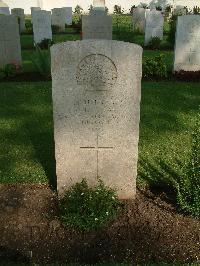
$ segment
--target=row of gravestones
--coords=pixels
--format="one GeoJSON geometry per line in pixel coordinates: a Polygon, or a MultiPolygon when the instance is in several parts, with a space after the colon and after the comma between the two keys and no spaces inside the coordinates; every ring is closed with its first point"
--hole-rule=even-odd
{"type": "MultiPolygon", "coordinates": [[[[141,86],[142,68],[142,48],[136,44],[107,40],[93,40],[74,41],[55,45],[51,48],[54,124],[55,148],[58,191],[60,195],[73,184],[87,178],[89,185],[93,186],[97,183],[99,178],[108,186],[116,189],[119,197],[126,199],[135,197],[138,155],[141,86]]],[[[200,71],[199,42],[200,34],[200,16],[182,16],[178,20],[175,62],[175,67],[186,68],[191,67],[200,71]]],[[[9,58],[9,63],[20,58],[20,47],[19,32],[16,17],[12,16],[0,16],[0,66],[9,58]]],[[[95,22],[94,16],[102,16],[102,10],[96,8],[90,15],[95,22]]]]}
{"type": "MultiPolygon", "coordinates": [[[[162,40],[163,36],[164,17],[162,12],[154,10],[150,11],[143,8],[135,8],[133,11],[133,30],[135,31],[137,30],[141,32],[145,32],[145,45],[147,45],[153,37],[157,37],[162,40]]],[[[107,15],[103,8],[91,11],[89,16],[82,16],[82,29],[83,39],[105,39],[112,40],[112,17],[107,15]]]]}
{"type": "MultiPolygon", "coordinates": [[[[38,19],[41,23],[41,28],[44,21],[45,26],[47,27],[51,27],[51,25],[55,25],[58,26],[61,31],[65,31],[65,25],[71,25],[72,23],[72,7],[55,8],[51,10],[53,12],[41,10],[41,8],[37,7],[31,7],[31,13],[32,23],[36,25],[36,32],[38,29],[37,30],[38,19]]],[[[20,33],[24,32],[25,28],[25,18],[24,9],[20,8],[15,8],[11,10],[11,14],[17,17],[19,23],[19,27],[20,33]]],[[[10,15],[8,14],[10,13],[6,14],[4,15],[10,15]]]]}
{"type": "Polygon", "coordinates": [[[161,11],[144,9],[145,8],[137,8],[133,9],[133,18],[132,16],[133,22],[133,29],[134,31],[145,32],[145,45],[147,45],[153,37],[158,37],[161,41],[163,38],[164,16],[162,12],[161,11]]]}

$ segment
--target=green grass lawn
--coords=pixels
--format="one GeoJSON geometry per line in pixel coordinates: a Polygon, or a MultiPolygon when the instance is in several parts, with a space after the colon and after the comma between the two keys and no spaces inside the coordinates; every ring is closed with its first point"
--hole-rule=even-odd
{"type": "MultiPolygon", "coordinates": [[[[53,135],[51,88],[51,82],[37,82],[35,83],[0,83],[0,183],[51,183],[55,176],[54,146],[53,135]]],[[[139,157],[139,181],[144,180],[153,184],[159,183],[163,173],[169,174],[166,168],[166,164],[173,167],[178,171],[184,163],[188,156],[191,146],[191,135],[195,117],[198,111],[198,105],[200,101],[200,87],[198,83],[166,82],[142,82],[142,89],[141,117],[140,132],[139,157]]]]}
{"type": "MultiPolygon", "coordinates": [[[[148,50],[144,50],[143,53],[143,57],[152,58],[158,55],[162,54],[166,57],[164,57],[164,62],[166,63],[168,71],[171,72],[172,72],[173,66],[173,62],[174,52],[170,51],[158,51],[148,50]]],[[[24,72],[37,72],[37,70],[33,64],[31,58],[35,58],[37,55],[35,51],[36,50],[23,50],[22,52],[23,68],[24,72]]]]}
{"type": "MultiPolygon", "coordinates": [[[[125,41],[138,44],[139,45],[144,46],[144,34],[137,34],[128,29],[128,31],[124,30],[126,29],[121,28],[119,32],[114,31],[113,34],[113,40],[118,40],[125,41]]],[[[68,41],[73,41],[82,39],[81,38],[81,34],[66,34],[62,33],[64,34],[54,34],[53,37],[53,42],[56,43],[68,41]]],[[[21,44],[22,50],[29,50],[34,48],[34,44],[33,35],[21,35],[21,44]]],[[[167,40],[167,35],[165,35],[163,40],[161,43],[161,47],[159,47],[163,50],[166,50],[173,49],[167,40]]]]}

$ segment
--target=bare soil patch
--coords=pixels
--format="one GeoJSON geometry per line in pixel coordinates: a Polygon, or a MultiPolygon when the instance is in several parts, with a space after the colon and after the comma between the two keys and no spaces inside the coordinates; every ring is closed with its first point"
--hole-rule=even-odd
{"type": "Polygon", "coordinates": [[[155,194],[151,192],[138,190],[136,200],[126,202],[125,210],[113,221],[102,230],[97,232],[82,233],[69,228],[64,228],[58,218],[58,201],[56,195],[48,186],[42,185],[0,185],[0,234],[1,238],[0,247],[0,262],[11,261],[44,263],[59,262],[76,262],[92,264],[99,262],[122,262],[127,261],[132,263],[157,262],[200,262],[200,221],[191,217],[187,217],[179,213],[174,205],[166,201],[165,195],[155,194]]]}

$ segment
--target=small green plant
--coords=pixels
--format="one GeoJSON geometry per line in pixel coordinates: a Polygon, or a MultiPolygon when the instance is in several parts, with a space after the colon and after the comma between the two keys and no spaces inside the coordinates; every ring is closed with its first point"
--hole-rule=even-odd
{"type": "Polygon", "coordinates": [[[38,46],[42,49],[49,49],[50,47],[53,43],[54,42],[50,39],[43,39],[39,44],[38,42],[38,46]]]}
{"type": "Polygon", "coordinates": [[[162,55],[155,56],[154,58],[147,58],[145,57],[143,61],[143,77],[146,78],[166,78],[167,76],[167,67],[165,63],[164,62],[164,55],[160,54],[162,55]]]}
{"type": "Polygon", "coordinates": [[[84,231],[95,230],[103,227],[110,220],[114,218],[117,214],[122,204],[121,204],[116,195],[115,191],[107,187],[100,181],[96,187],[92,188],[89,187],[85,179],[83,179],[81,183],[78,183],[71,187],[65,194],[64,198],[60,200],[60,216],[63,223],[67,226],[71,226],[84,231]]]}
{"type": "Polygon", "coordinates": [[[32,21],[27,19],[25,22],[25,26],[26,28],[25,33],[28,34],[33,34],[33,26],[31,22],[32,21]]]}
{"type": "Polygon", "coordinates": [[[46,79],[50,79],[51,75],[51,66],[50,51],[44,51],[38,46],[40,45],[35,44],[36,50],[36,55],[33,59],[33,56],[31,59],[36,68],[40,74],[41,75],[46,79]]]}
{"type": "Polygon", "coordinates": [[[160,49],[161,43],[162,42],[160,38],[158,37],[155,37],[151,38],[151,39],[148,44],[148,47],[154,50],[159,49],[160,49]]]}
{"type": "Polygon", "coordinates": [[[21,73],[22,69],[22,67],[17,63],[14,62],[6,65],[2,68],[0,68],[0,80],[6,78],[10,78],[14,77],[20,73],[21,73]]]}
{"type": "Polygon", "coordinates": [[[199,112],[196,123],[194,131],[192,135],[192,146],[190,158],[189,163],[186,165],[185,170],[183,175],[180,179],[178,183],[176,183],[177,195],[178,204],[182,210],[196,217],[200,218],[200,112],[199,112]]]}
{"type": "Polygon", "coordinates": [[[53,25],[51,26],[52,28],[52,32],[53,34],[57,34],[61,32],[61,27],[57,25],[53,25]]]}

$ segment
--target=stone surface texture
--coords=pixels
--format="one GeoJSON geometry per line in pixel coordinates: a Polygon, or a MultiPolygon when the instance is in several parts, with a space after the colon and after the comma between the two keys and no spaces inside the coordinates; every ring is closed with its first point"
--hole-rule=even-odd
{"type": "Polygon", "coordinates": [[[174,66],[174,71],[178,71],[182,70],[187,71],[200,71],[200,44],[199,46],[200,40],[200,16],[198,15],[187,15],[183,16],[179,16],[178,19],[176,37],[175,51],[174,66]]]}
{"type": "Polygon", "coordinates": [[[150,11],[146,11],[146,19],[145,36],[145,44],[146,46],[153,37],[157,37],[162,40],[163,38],[163,31],[164,21],[164,17],[161,11],[154,10],[150,11]]]}
{"type": "Polygon", "coordinates": [[[52,40],[52,36],[51,21],[51,13],[52,12],[48,11],[41,10],[36,12],[35,13],[33,17],[33,23],[34,41],[35,43],[39,43],[43,40],[45,39],[49,39],[52,40]]]}
{"type": "Polygon", "coordinates": [[[99,178],[108,186],[116,189],[118,196],[122,199],[126,199],[135,198],[138,154],[139,129],[140,113],[141,83],[142,71],[142,48],[137,45],[123,42],[104,40],[86,40],[84,41],[68,42],[52,46],[51,50],[52,64],[54,124],[55,145],[57,168],[57,183],[59,195],[62,196],[63,192],[75,183],[80,182],[83,178],[87,179],[89,185],[93,186],[97,184],[99,178]]]}
{"type": "Polygon", "coordinates": [[[0,16],[0,67],[4,67],[6,64],[15,63],[21,65],[22,62],[21,57],[21,50],[20,39],[18,22],[16,17],[12,15],[2,15],[4,16],[0,16]]]}

